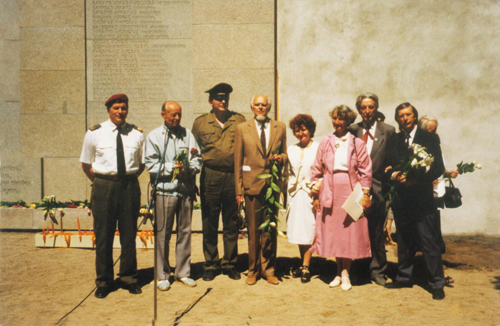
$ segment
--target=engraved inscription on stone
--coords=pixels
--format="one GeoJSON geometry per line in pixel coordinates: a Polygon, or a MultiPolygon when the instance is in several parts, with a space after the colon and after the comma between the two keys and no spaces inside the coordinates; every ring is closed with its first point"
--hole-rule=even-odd
{"type": "Polygon", "coordinates": [[[41,195],[40,168],[40,161],[31,159],[27,160],[24,158],[2,158],[0,169],[0,183],[1,201],[11,201],[24,200],[28,202],[40,200],[41,195]]]}
{"type": "Polygon", "coordinates": [[[191,100],[192,24],[192,5],[190,1],[161,0],[89,0],[87,4],[87,52],[88,100],[100,102],[115,93],[126,93],[132,101],[163,101],[168,98],[179,100],[191,100]]]}
{"type": "Polygon", "coordinates": [[[87,20],[89,24],[87,31],[89,39],[143,39],[166,38],[189,38],[191,33],[191,23],[192,19],[191,14],[192,6],[191,1],[171,0],[92,0],[87,2],[87,20]]]}

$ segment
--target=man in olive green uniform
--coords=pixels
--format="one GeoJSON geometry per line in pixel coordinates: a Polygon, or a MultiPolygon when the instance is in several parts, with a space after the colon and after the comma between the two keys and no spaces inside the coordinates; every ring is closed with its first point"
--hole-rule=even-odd
{"type": "Polygon", "coordinates": [[[239,229],[235,221],[238,212],[236,200],[234,177],[234,157],[233,148],[236,125],[246,120],[242,115],[228,110],[229,96],[233,89],[229,84],[221,83],[206,91],[209,95],[209,104],[213,107],[210,112],[199,117],[195,121],[192,128],[192,132],[200,146],[203,164],[200,181],[203,234],[203,248],[205,259],[203,280],[211,281],[219,274],[220,269],[232,279],[237,280],[241,278],[240,274],[235,268],[238,253],[237,244],[239,229]],[[217,245],[218,239],[219,216],[222,209],[224,252],[224,256],[220,262],[217,245]]]}

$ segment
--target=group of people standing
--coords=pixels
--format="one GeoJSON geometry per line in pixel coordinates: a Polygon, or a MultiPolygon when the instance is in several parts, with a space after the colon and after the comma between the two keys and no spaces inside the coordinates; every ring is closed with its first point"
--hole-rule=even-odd
{"type": "Polygon", "coordinates": [[[404,103],[396,108],[395,117],[402,131],[397,134],[394,127],[377,120],[378,98],[375,94],[360,94],[355,105],[363,121],[355,125],[356,113],[345,105],[336,106],[330,113],[334,132],[318,142],[313,141],[317,125],[310,115],[300,113],[290,121],[290,127],[299,143],[286,147],[286,124],[269,118],[272,103],[267,95],[255,95],[249,104],[255,118],[246,121],[243,115],[229,110],[229,97],[233,89],[229,84],[221,83],[206,91],[211,110],[195,120],[191,130],[181,126],[182,108],[177,102],[164,102],[161,110],[162,126],[152,131],[145,139],[141,129],[125,122],[128,111],[128,97],[124,94],[113,95],[105,102],[110,120],[93,127],[87,132],[80,160],[84,171],[92,183],[92,207],[96,240],[96,297],[104,299],[113,289],[114,281],[112,247],[117,221],[122,249],[119,278],[132,294],[142,293],[137,281],[135,244],[140,198],[140,191],[137,178],[146,167],[153,181],[159,180],[156,188],[157,268],[158,290],[168,290],[171,286],[171,269],[169,263],[169,244],[175,219],[177,227],[175,280],[187,286],[197,286],[190,274],[192,204],[199,193],[202,211],[204,267],[202,280],[211,281],[222,272],[234,281],[242,278],[237,268],[239,226],[236,222],[239,208],[244,205],[248,234],[248,271],[246,283],[253,286],[261,277],[276,286],[280,282],[275,273],[277,229],[272,227],[267,233],[258,227],[270,217],[264,208],[268,180],[257,176],[270,173],[273,165],[280,166],[288,177],[287,235],[290,242],[298,245],[303,265],[292,273],[306,284],[311,278],[309,267],[312,254],[336,258],[337,272],[330,286],[351,290],[350,267],[353,259],[370,258],[370,275],[373,283],[391,288],[411,287],[413,263],[416,250],[422,250],[430,275],[430,289],[434,299],[444,299],[444,279],[433,195],[433,183],[444,171],[438,136],[416,128],[418,113],[410,103],[404,103]],[[392,203],[398,232],[398,276],[394,282],[385,284],[387,264],[384,230],[387,186],[392,182],[400,184],[400,201],[392,203]],[[422,144],[435,159],[430,171],[421,179],[406,178],[404,172],[393,169],[409,155],[408,147],[413,143],[422,144]],[[352,219],[342,207],[359,181],[363,192],[359,202],[365,213],[357,220],[352,219]],[[222,216],[224,255],[220,258],[217,246],[220,212],[222,216]],[[201,172],[200,189],[196,187],[195,176],[201,172]]]}

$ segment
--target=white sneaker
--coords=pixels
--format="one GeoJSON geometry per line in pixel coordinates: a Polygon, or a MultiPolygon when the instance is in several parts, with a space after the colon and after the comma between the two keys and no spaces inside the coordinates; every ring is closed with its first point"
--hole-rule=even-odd
{"type": "Polygon", "coordinates": [[[342,277],[342,282],[341,289],[345,291],[347,291],[351,289],[352,288],[349,277],[342,277]]]}
{"type": "Polygon", "coordinates": [[[157,282],[157,286],[158,290],[163,291],[168,291],[170,288],[170,282],[167,280],[161,280],[157,282]]]}
{"type": "Polygon", "coordinates": [[[181,282],[185,285],[191,287],[196,287],[197,284],[196,283],[193,279],[186,277],[182,278],[177,280],[181,282]]]}
{"type": "Polygon", "coordinates": [[[338,287],[341,283],[341,278],[340,276],[336,276],[334,279],[329,285],[331,288],[336,287],[338,287]]]}

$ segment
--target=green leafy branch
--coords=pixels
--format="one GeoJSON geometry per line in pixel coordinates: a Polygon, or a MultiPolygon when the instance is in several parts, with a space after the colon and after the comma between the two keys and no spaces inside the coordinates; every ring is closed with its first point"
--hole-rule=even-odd
{"type": "MultiPolygon", "coordinates": [[[[279,199],[282,193],[280,188],[278,185],[283,178],[282,173],[282,169],[277,161],[274,161],[270,173],[266,174],[266,173],[257,176],[258,179],[268,179],[269,181],[265,188],[264,204],[260,210],[264,210],[264,222],[259,227],[259,229],[269,233],[273,227],[281,237],[286,238],[286,235],[281,231],[277,229],[277,226],[279,219],[276,212],[280,209],[284,209],[283,205],[279,204],[279,199]]],[[[273,155],[279,153],[281,141],[272,152],[273,155]]]]}
{"type": "Polygon", "coordinates": [[[5,208],[27,208],[40,209],[45,208],[49,206],[53,209],[60,208],[89,208],[89,203],[87,200],[83,201],[75,201],[73,200],[64,202],[58,201],[50,198],[53,196],[47,196],[40,202],[34,202],[29,204],[23,200],[19,200],[14,202],[8,201],[0,201],[0,207],[5,208]]]}

